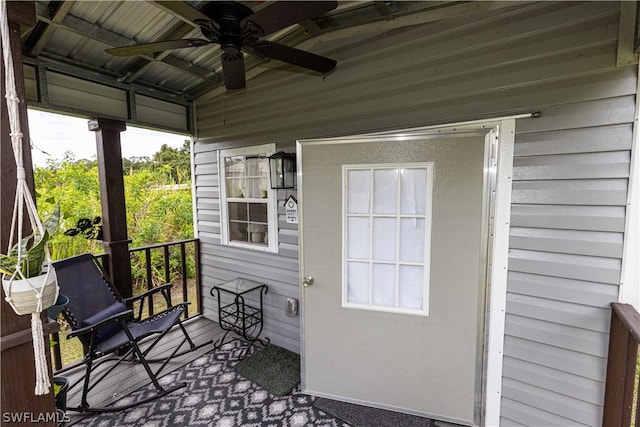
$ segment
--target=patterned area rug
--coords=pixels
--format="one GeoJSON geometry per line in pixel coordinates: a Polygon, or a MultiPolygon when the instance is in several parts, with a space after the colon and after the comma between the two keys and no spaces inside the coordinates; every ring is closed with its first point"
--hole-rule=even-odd
{"type": "MultiPolygon", "coordinates": [[[[315,398],[301,393],[298,386],[290,393],[283,396],[274,396],[258,385],[237,374],[233,367],[246,344],[236,339],[226,344],[218,350],[207,353],[189,364],[162,377],[160,381],[164,386],[181,381],[187,381],[186,387],[154,401],[122,412],[91,415],[72,425],[80,427],[104,427],[129,426],[152,427],[187,426],[244,427],[297,427],[309,426],[332,427],[349,427],[349,425],[314,406],[315,398]]],[[[123,404],[139,400],[154,393],[154,388],[150,386],[141,389],[122,399],[118,403],[123,404]]]]}

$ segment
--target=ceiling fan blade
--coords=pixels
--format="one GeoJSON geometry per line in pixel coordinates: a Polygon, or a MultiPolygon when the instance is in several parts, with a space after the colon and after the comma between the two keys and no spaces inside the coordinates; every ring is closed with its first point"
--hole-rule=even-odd
{"type": "Polygon", "coordinates": [[[244,47],[262,58],[274,59],[322,73],[328,73],[336,67],[337,63],[335,60],[306,51],[280,44],[266,41],[258,41],[252,47],[244,47]]]}
{"type": "Polygon", "coordinates": [[[335,1],[276,1],[278,2],[268,3],[268,6],[245,18],[240,23],[243,29],[248,21],[255,24],[263,30],[263,35],[267,35],[284,28],[297,23],[320,15],[336,8],[339,2],[335,1]]]}
{"type": "Polygon", "coordinates": [[[172,0],[170,1],[158,1],[160,0],[154,2],[161,7],[170,11],[179,16],[183,18],[187,21],[194,24],[196,20],[210,20],[210,18],[200,11],[201,10],[196,9],[188,4],[181,1],[172,0]]]}
{"type": "Polygon", "coordinates": [[[245,71],[244,58],[242,54],[236,55],[228,55],[223,52],[221,59],[223,70],[225,88],[231,90],[244,88],[246,86],[245,77],[245,71]]]}
{"type": "Polygon", "coordinates": [[[173,40],[128,46],[118,47],[106,49],[105,52],[115,56],[133,56],[182,48],[202,46],[209,44],[209,41],[202,39],[179,39],[177,40],[173,40]]]}

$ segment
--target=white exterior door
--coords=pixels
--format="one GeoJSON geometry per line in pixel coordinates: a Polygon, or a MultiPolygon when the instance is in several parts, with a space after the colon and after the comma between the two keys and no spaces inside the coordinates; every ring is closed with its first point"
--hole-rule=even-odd
{"type": "Polygon", "coordinates": [[[482,388],[485,292],[488,243],[488,176],[490,154],[485,133],[413,136],[403,140],[396,135],[361,137],[357,139],[314,140],[299,142],[301,222],[301,275],[308,277],[302,291],[302,388],[310,394],[467,424],[477,424],[482,402],[482,388]]]}

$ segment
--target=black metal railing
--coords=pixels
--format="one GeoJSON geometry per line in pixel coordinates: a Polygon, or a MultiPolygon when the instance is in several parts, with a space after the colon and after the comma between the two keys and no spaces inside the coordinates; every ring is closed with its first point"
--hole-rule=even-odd
{"type": "Polygon", "coordinates": [[[640,341],[640,314],[630,304],[612,303],[611,325],[610,332],[606,382],[602,425],[606,427],[631,426],[634,418],[636,427],[640,427],[640,409],[638,401],[638,358],[638,345],[640,341]]]}
{"type": "MultiPolygon", "coordinates": [[[[134,278],[146,291],[162,283],[173,283],[172,297],[177,297],[177,301],[188,301],[192,303],[185,309],[184,318],[189,318],[201,313],[199,242],[198,238],[152,245],[137,248],[133,248],[129,250],[131,258],[138,258],[135,264],[140,265],[141,257],[144,262],[144,274],[133,272],[134,278]],[[190,285],[189,277],[193,278],[190,285]],[[189,251],[188,245],[193,245],[189,251]]],[[[148,306],[150,316],[154,314],[154,304],[150,300],[148,306]]]]}
{"type": "MultiPolygon", "coordinates": [[[[201,314],[202,310],[200,278],[200,261],[199,238],[151,245],[137,248],[129,249],[132,268],[132,281],[134,285],[134,290],[145,291],[164,283],[174,283],[171,294],[173,302],[190,301],[183,315],[184,319],[195,317],[201,314]]],[[[56,332],[51,335],[51,348],[54,370],[58,371],[63,368],[63,360],[62,354],[71,348],[71,344],[59,338],[65,333],[56,332]]],[[[150,299],[145,305],[146,314],[153,315],[157,305],[163,303],[164,301],[150,299]]],[[[106,254],[100,254],[95,257],[100,259],[105,269],[109,268],[104,264],[107,260],[106,254]]],[[[78,363],[66,363],[64,367],[68,368],[76,365],[78,363]]],[[[73,344],[78,346],[79,342],[73,344]]]]}

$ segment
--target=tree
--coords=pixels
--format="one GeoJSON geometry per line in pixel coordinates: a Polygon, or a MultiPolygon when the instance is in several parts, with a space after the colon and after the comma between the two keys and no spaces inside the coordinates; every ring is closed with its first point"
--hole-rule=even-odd
{"type": "Polygon", "coordinates": [[[164,144],[161,146],[160,151],[156,152],[153,156],[154,167],[171,166],[170,172],[173,179],[176,183],[181,183],[185,181],[190,181],[191,175],[190,142],[186,139],[181,148],[174,148],[164,144]]]}
{"type": "Polygon", "coordinates": [[[131,175],[135,172],[152,168],[152,161],[150,157],[146,156],[139,157],[123,158],[123,171],[125,175],[131,175]]]}

